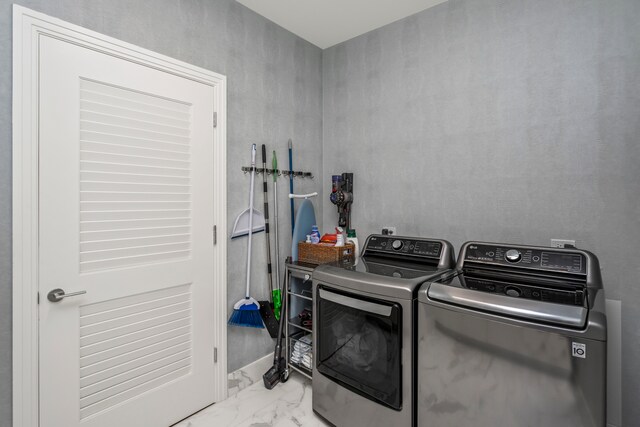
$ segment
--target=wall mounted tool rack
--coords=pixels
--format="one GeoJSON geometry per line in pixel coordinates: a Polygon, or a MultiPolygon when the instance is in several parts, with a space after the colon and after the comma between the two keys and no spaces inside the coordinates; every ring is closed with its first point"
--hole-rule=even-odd
{"type": "Polygon", "coordinates": [[[241,169],[245,174],[251,172],[255,171],[255,173],[260,174],[265,172],[269,175],[276,174],[279,176],[283,175],[289,177],[287,176],[292,176],[295,178],[308,178],[313,179],[314,175],[310,172],[295,171],[274,169],[270,169],[247,167],[242,167],[241,169]]]}

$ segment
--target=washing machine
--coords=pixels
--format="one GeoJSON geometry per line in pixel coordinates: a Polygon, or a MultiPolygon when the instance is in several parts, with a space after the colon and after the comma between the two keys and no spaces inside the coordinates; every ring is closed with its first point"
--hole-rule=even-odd
{"type": "Polygon", "coordinates": [[[417,289],[427,280],[450,272],[455,263],[453,246],[444,240],[415,237],[400,237],[381,235],[370,235],[364,244],[361,257],[355,265],[346,268],[328,265],[317,267],[313,273],[314,308],[313,313],[314,336],[313,341],[313,411],[335,426],[364,427],[412,426],[415,421],[415,354],[417,289]]]}
{"type": "Polygon", "coordinates": [[[418,426],[425,427],[561,426],[566,427],[604,427],[606,418],[606,355],[607,333],[604,292],[597,256],[584,250],[476,242],[467,242],[461,249],[455,271],[425,283],[419,291],[418,318],[418,426]]]}

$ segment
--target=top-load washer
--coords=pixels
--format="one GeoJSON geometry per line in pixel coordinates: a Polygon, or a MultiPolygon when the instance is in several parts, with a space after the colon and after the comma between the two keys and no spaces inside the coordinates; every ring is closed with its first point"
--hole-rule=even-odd
{"type": "Polygon", "coordinates": [[[462,246],[455,272],[423,284],[419,292],[418,325],[418,426],[425,427],[561,426],[566,427],[604,427],[606,417],[606,320],[601,276],[598,260],[592,253],[582,250],[475,242],[469,242],[462,246]]]}
{"type": "Polygon", "coordinates": [[[314,299],[313,322],[314,327],[313,406],[314,411],[335,426],[365,427],[412,426],[415,419],[415,326],[417,289],[428,279],[450,272],[455,263],[453,246],[445,240],[379,235],[370,235],[363,248],[362,256],[355,265],[346,268],[327,265],[317,267],[313,273],[313,291],[314,299]]]}

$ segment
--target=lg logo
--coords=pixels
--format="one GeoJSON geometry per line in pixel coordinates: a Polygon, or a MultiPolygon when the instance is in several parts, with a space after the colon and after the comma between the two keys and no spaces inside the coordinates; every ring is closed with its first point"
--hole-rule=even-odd
{"type": "Polygon", "coordinates": [[[582,358],[586,358],[586,344],[579,343],[573,342],[572,345],[572,355],[573,357],[582,358]]]}

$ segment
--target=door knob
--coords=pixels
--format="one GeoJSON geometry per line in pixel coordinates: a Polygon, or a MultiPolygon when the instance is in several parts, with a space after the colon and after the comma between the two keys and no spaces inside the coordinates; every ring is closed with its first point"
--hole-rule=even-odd
{"type": "Polygon", "coordinates": [[[85,290],[69,293],[67,295],[63,289],[58,288],[51,290],[47,295],[47,299],[51,302],[58,302],[62,301],[62,299],[69,297],[81,295],[86,294],[85,290]]]}

